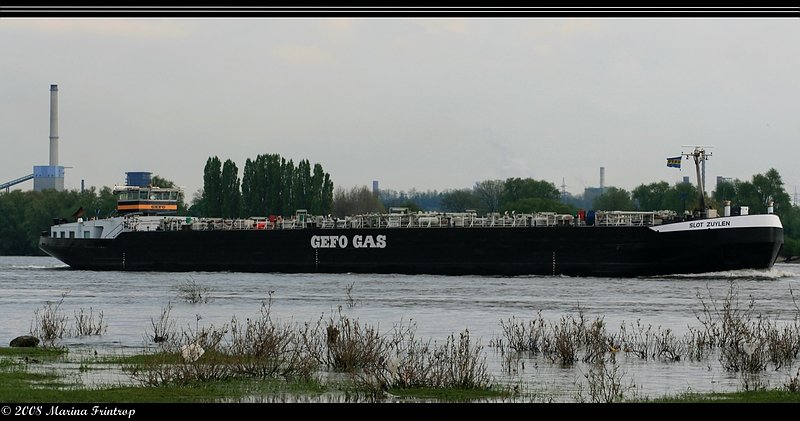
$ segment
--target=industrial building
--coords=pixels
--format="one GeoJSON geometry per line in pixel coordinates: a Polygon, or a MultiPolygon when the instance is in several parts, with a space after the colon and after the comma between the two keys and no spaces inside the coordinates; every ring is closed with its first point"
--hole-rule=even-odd
{"type": "Polygon", "coordinates": [[[58,87],[55,83],[50,86],[50,114],[49,161],[49,165],[35,165],[31,174],[0,184],[0,191],[4,190],[8,191],[11,187],[20,183],[33,179],[35,191],[40,191],[48,189],[53,189],[59,191],[64,191],[64,166],[59,165],[59,147],[58,124],[58,87]]]}

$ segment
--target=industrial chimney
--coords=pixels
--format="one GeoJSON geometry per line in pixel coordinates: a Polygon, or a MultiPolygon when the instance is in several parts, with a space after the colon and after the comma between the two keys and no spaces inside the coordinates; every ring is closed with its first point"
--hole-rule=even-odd
{"type": "Polygon", "coordinates": [[[601,195],[604,191],[605,183],[605,169],[604,167],[600,167],[600,189],[601,195]]]}
{"type": "Polygon", "coordinates": [[[59,157],[58,144],[58,100],[57,96],[58,92],[58,88],[56,84],[50,84],[50,138],[49,136],[50,143],[50,147],[49,166],[58,166],[59,157]]]}
{"type": "Polygon", "coordinates": [[[34,191],[40,191],[50,189],[54,189],[60,191],[64,191],[64,167],[59,165],[58,130],[58,103],[57,96],[58,88],[56,84],[50,84],[50,125],[49,148],[49,165],[33,166],[34,191]]]}

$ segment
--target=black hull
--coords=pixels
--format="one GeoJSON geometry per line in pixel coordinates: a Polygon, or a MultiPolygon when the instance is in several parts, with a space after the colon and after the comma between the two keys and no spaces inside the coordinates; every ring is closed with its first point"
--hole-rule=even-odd
{"type": "Polygon", "coordinates": [[[660,232],[644,227],[519,227],[513,228],[333,229],[126,232],[112,240],[41,237],[40,248],[75,269],[145,271],[216,271],[314,273],[383,273],[465,275],[550,275],[623,277],[708,272],[743,269],[766,269],[772,267],[783,243],[783,229],[775,227],[753,227],[694,231],[660,232]],[[347,237],[347,247],[327,244],[312,236],[347,237]]]}

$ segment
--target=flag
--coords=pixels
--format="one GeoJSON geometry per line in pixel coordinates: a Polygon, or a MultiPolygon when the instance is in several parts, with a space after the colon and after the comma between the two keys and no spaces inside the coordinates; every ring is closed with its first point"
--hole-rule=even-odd
{"type": "Polygon", "coordinates": [[[667,165],[668,167],[679,168],[681,167],[681,156],[677,157],[667,158],[667,165]]]}

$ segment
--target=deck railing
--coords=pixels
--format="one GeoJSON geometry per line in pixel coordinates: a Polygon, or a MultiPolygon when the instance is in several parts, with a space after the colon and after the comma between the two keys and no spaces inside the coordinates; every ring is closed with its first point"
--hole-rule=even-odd
{"type": "MultiPolygon", "coordinates": [[[[476,213],[464,213],[436,212],[367,214],[338,218],[330,216],[315,216],[304,214],[290,218],[274,217],[255,217],[238,219],[179,217],[160,217],[157,230],[277,230],[315,228],[324,229],[363,229],[376,228],[399,229],[457,228],[551,227],[566,226],[649,226],[661,224],[677,217],[672,211],[648,212],[596,211],[588,222],[585,214],[575,215],[550,212],[528,213],[490,213],[481,217],[476,213]]],[[[136,228],[132,228],[132,224],[126,224],[127,229],[142,230],[140,223],[136,228]]]]}

